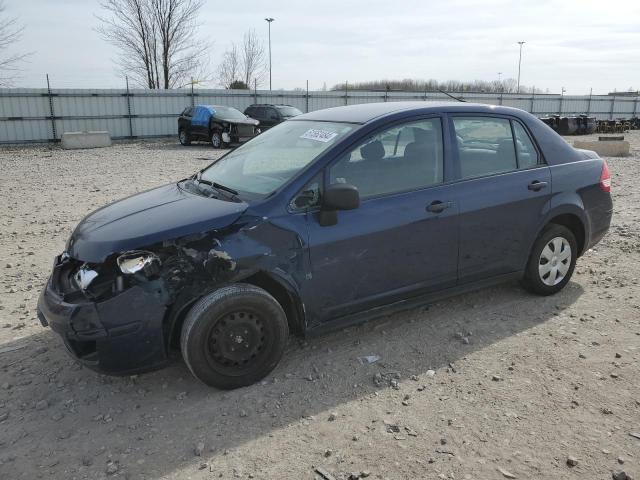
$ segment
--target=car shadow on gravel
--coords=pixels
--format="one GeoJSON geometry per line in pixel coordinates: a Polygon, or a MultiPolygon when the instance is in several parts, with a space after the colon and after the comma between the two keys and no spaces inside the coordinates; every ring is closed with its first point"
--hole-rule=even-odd
{"type": "Polygon", "coordinates": [[[340,412],[341,405],[388,388],[396,381],[401,383],[416,381],[415,386],[432,384],[446,378],[447,382],[455,382],[461,368],[456,362],[490,345],[543,323],[575,303],[583,293],[581,286],[570,282],[561,293],[552,297],[532,296],[512,284],[482,290],[308,340],[292,337],[282,362],[262,383],[232,391],[221,391],[206,387],[191,377],[183,363],[178,361],[161,371],[135,377],[119,378],[102,376],[82,368],[66,355],[59,340],[50,330],[0,346],[0,418],[7,412],[7,418],[0,423],[0,478],[33,478],[45,472],[70,478],[74,472],[102,477],[110,454],[118,461],[118,470],[132,478],[156,478],[180,471],[187,475],[194,473],[207,456],[221,454],[256,438],[265,436],[296,422],[325,422],[331,412],[340,412]],[[194,456],[194,447],[200,441],[206,446],[201,456],[194,456]],[[358,359],[366,356],[380,356],[373,364],[358,359]],[[427,374],[429,370],[437,371],[434,378],[427,374]]]}

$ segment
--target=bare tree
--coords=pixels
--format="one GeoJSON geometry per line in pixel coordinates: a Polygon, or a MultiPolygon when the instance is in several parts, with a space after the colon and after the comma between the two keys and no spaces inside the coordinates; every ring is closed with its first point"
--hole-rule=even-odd
{"type": "Polygon", "coordinates": [[[220,85],[226,89],[231,88],[231,85],[241,79],[241,60],[239,54],[237,44],[232,44],[230,48],[223,55],[223,59],[218,68],[218,81],[220,85]]]}
{"type": "Polygon", "coordinates": [[[254,80],[259,82],[264,75],[266,70],[265,65],[265,51],[263,42],[259,38],[254,30],[249,30],[244,35],[241,51],[242,69],[245,83],[250,87],[254,84],[254,80]]]}
{"type": "MultiPolygon", "coordinates": [[[[426,81],[409,79],[399,80],[382,80],[359,82],[350,82],[348,86],[349,90],[366,90],[383,91],[388,89],[398,91],[436,92],[440,91],[455,92],[516,93],[517,81],[511,77],[506,79],[489,81],[485,80],[476,80],[469,82],[454,80],[449,80],[442,82],[431,79],[426,81]]],[[[331,88],[335,91],[341,91],[345,89],[345,83],[340,83],[331,88]]],[[[521,85],[520,89],[521,93],[532,92],[532,88],[521,85]]],[[[541,89],[536,89],[536,93],[541,93],[541,89]]]]}
{"type": "Polygon", "coordinates": [[[19,24],[16,18],[8,17],[4,15],[6,8],[4,1],[0,0],[0,86],[11,86],[17,77],[21,64],[31,53],[11,53],[9,50],[15,43],[19,41],[24,30],[23,26],[19,24]]]}
{"type": "Polygon", "coordinates": [[[105,0],[100,4],[106,15],[97,17],[101,23],[97,30],[104,40],[115,46],[120,51],[116,62],[122,71],[131,77],[134,82],[151,89],[165,89],[183,86],[192,76],[201,82],[206,79],[208,67],[208,45],[197,38],[198,23],[197,16],[203,5],[203,0],[105,0]]]}
{"type": "Polygon", "coordinates": [[[245,85],[241,88],[253,88],[254,84],[260,82],[266,71],[265,54],[264,44],[257,35],[254,30],[249,30],[244,34],[242,43],[239,47],[236,43],[232,43],[230,48],[224,53],[222,61],[218,68],[218,82],[225,88],[231,88],[231,86],[245,85]]]}

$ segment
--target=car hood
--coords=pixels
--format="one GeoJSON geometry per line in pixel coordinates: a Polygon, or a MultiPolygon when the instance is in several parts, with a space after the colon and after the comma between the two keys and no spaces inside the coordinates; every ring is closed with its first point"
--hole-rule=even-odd
{"type": "Polygon", "coordinates": [[[67,244],[67,252],[71,257],[86,262],[99,263],[112,254],[129,250],[143,248],[158,242],[226,227],[236,221],[247,208],[248,204],[244,202],[237,203],[210,198],[190,193],[182,189],[176,184],[170,184],[128,197],[99,209],[86,216],[75,229],[67,244]]]}
{"type": "Polygon", "coordinates": [[[227,123],[238,125],[250,125],[255,126],[259,124],[259,121],[256,120],[252,118],[248,118],[243,120],[231,119],[227,119],[219,117],[215,117],[227,123]]]}

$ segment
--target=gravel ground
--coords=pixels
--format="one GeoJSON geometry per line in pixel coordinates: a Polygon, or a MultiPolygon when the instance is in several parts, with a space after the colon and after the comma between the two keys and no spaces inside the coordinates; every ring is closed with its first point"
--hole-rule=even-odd
{"type": "Polygon", "coordinates": [[[163,371],[131,378],[107,378],[80,367],[66,354],[57,336],[36,321],[34,303],[50,271],[53,256],[61,252],[73,227],[87,212],[123,196],[186,176],[217,156],[207,145],[181,147],[173,141],[125,143],[104,149],[70,152],[46,145],[0,148],[1,186],[0,241],[0,479],[100,479],[321,478],[316,469],[340,479],[366,477],[384,479],[433,478],[457,479],[546,478],[608,479],[616,469],[640,479],[640,439],[629,434],[640,432],[640,323],[639,319],[640,237],[639,212],[640,132],[631,132],[632,157],[607,159],[612,172],[615,215],[609,235],[579,261],[574,278],[560,294],[546,299],[526,294],[516,283],[488,289],[310,340],[292,338],[282,363],[260,384],[227,393],[197,383],[179,360],[163,371]],[[358,356],[380,355],[376,363],[360,364],[358,356]]]}

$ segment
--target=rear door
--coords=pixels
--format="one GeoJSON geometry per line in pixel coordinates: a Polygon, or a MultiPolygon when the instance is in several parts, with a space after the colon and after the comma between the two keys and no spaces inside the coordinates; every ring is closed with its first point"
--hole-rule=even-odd
{"type": "Polygon", "coordinates": [[[489,277],[523,270],[528,257],[528,250],[540,221],[547,210],[552,191],[550,172],[531,136],[523,124],[514,118],[465,115],[451,115],[450,122],[456,147],[455,164],[459,180],[455,185],[459,208],[460,232],[458,271],[458,283],[465,283],[489,277]]]}
{"type": "Polygon", "coordinates": [[[276,108],[272,107],[265,107],[265,117],[264,124],[269,128],[274,126],[280,122],[280,115],[276,108]]]}
{"type": "Polygon", "coordinates": [[[199,137],[209,139],[209,124],[211,116],[211,109],[208,107],[200,105],[201,106],[195,106],[194,109],[191,121],[192,128],[191,133],[199,137]]]}

